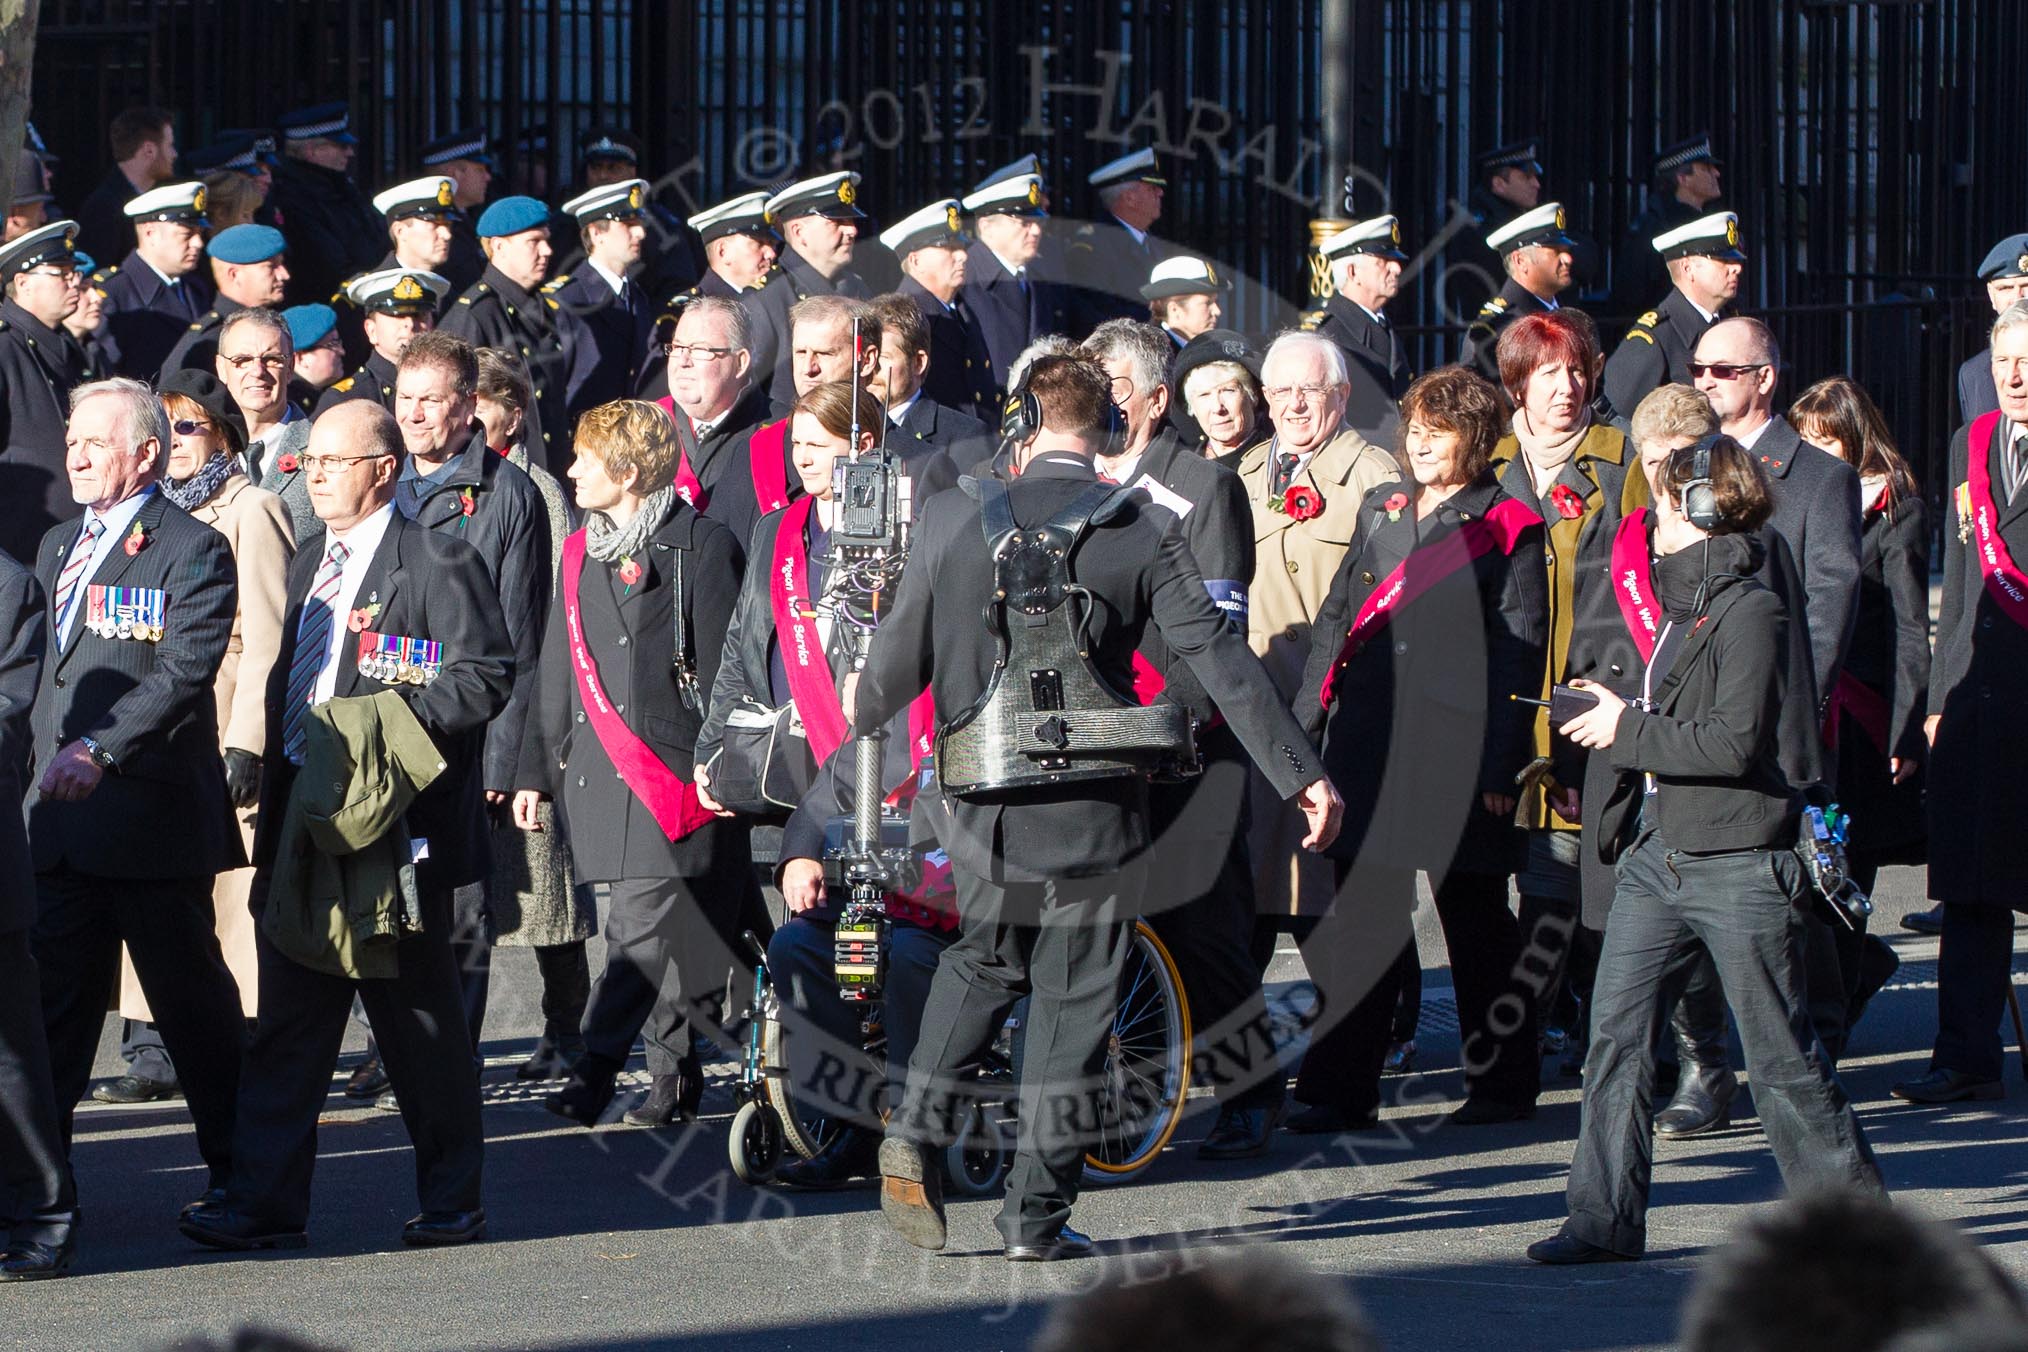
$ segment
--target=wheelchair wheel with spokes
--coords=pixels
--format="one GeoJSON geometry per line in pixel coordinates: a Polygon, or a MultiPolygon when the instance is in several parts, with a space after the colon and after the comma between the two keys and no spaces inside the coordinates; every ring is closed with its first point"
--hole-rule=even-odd
{"type": "MultiPolygon", "coordinates": [[[[786,1052],[783,1024],[777,1012],[769,1011],[762,1026],[760,1088],[766,1102],[779,1118],[785,1146],[803,1160],[812,1158],[844,1132],[848,1122],[832,1113],[829,1105],[801,1102],[795,1092],[786,1052]]],[[[875,1068],[884,1068],[884,1037],[870,1043],[863,1053],[875,1068]]],[[[879,1022],[876,1013],[871,1021],[879,1022]]]]}
{"type": "Polygon", "coordinates": [[[1083,1176],[1087,1183],[1116,1182],[1140,1172],[1166,1147],[1180,1120],[1189,1085],[1190,1015],[1179,972],[1172,956],[1146,922],[1136,922],[1120,983],[1120,1003],[1109,1035],[1098,1103],[1097,1139],[1087,1152],[1083,1176]]]}

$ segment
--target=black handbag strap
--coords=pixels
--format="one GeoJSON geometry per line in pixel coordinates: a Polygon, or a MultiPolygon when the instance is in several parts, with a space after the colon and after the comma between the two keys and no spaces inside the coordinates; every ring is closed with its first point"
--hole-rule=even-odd
{"type": "Polygon", "coordinates": [[[680,696],[692,712],[703,714],[701,693],[698,686],[689,622],[685,600],[684,559],[687,550],[681,547],[671,548],[672,562],[672,666],[675,672],[680,696]]]}

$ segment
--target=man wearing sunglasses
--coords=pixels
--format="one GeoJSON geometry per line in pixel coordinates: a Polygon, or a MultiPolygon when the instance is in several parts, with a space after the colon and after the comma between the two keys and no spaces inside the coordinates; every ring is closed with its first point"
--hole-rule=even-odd
{"type": "Polygon", "coordinates": [[[188,367],[211,371],[216,356],[221,330],[226,320],[241,309],[280,306],[290,273],[284,257],[288,244],[280,231],[265,225],[241,224],[217,232],[208,247],[216,293],[211,309],[197,319],[172,349],[162,365],[161,374],[188,367]]]}
{"type": "MultiPolygon", "coordinates": [[[[1840,458],[1803,441],[1794,427],[1774,411],[1774,393],[1780,373],[1780,352],[1771,331],[1757,319],[1732,317],[1712,325],[1697,343],[1689,371],[1719,417],[1721,430],[1755,455],[1768,475],[1774,506],[1768,525],[1785,539],[1801,574],[1814,689],[1806,693],[1792,686],[1788,697],[1813,699],[1819,708],[1836,684],[1857,615],[1861,530],[1859,483],[1856,472],[1840,458]]],[[[1675,1096],[1656,1120],[1656,1132],[1667,1140],[1701,1134],[1721,1124],[1737,1084],[1727,1060],[1725,1002],[1709,958],[1694,967],[1673,1020],[1681,1071],[1675,1096]]],[[[1805,918],[1807,959],[1813,976],[1806,991],[1811,1018],[1826,1046],[1842,1042],[1845,1017],[1844,987],[1837,978],[1835,942],[1824,919],[1809,913],[1805,918]]]]}
{"type": "Polygon", "coordinates": [[[81,293],[72,258],[77,224],[60,220],[0,246],[0,282],[4,282],[4,300],[0,300],[0,448],[0,547],[18,562],[31,563],[43,533],[72,512],[63,463],[68,394],[88,376],[83,350],[62,331],[62,321],[78,307],[81,293]]]}

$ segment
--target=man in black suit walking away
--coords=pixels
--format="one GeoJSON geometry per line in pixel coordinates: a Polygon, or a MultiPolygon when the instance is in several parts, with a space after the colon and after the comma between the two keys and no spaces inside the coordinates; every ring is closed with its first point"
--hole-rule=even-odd
{"type": "MultiPolygon", "coordinates": [[[[986,687],[1000,641],[979,616],[992,607],[997,572],[981,523],[1011,518],[1024,532],[1061,526],[1077,542],[1053,555],[1092,598],[1088,670],[1063,672],[1064,688],[1095,673],[1117,690],[1131,688],[1131,657],[1150,623],[1190,667],[1277,789],[1300,799],[1312,825],[1307,845],[1319,849],[1334,836],[1343,804],[1322,774],[1316,752],[1206,588],[1180,532],[1141,509],[1138,498],[1099,486],[1091,461],[1108,439],[1112,398],[1104,370],[1079,357],[1049,357],[1035,362],[1026,381],[1036,415],[1015,453],[1020,479],[979,483],[980,502],[958,492],[925,502],[894,608],[874,639],[852,714],[861,737],[880,727],[928,685],[933,690],[949,827],[939,832],[954,870],[962,928],[934,977],[905,1093],[880,1150],[883,1209],[902,1237],[923,1248],[940,1249],[946,1240],[935,1146],[949,1141],[956,1069],[984,1047],[1021,995],[1031,994],[1020,1099],[1021,1138],[1000,1223],[1009,1261],[1043,1261],[1089,1255],[1090,1240],[1067,1227],[1089,1131],[1090,1088],[1100,1067],[1142,879],[1134,862],[1149,846],[1147,781],[1130,769],[1102,778],[976,792],[953,788],[957,767],[976,758],[950,755],[954,736],[992,695],[986,687]]],[[[1029,625],[1061,626],[1061,618],[1044,619],[1046,588],[1029,625]]],[[[1044,565],[1039,583],[1061,575],[1044,565]]]]}
{"type": "MultiPolygon", "coordinates": [[[[0,1179],[11,1195],[11,1222],[0,1262],[0,1282],[60,1276],[73,1261],[77,1220],[74,1185],[65,1159],[54,1094],[30,932],[34,921],[34,882],[22,817],[10,812],[0,815],[0,857],[7,871],[0,878],[0,1101],[10,1106],[0,1117],[0,1179]]],[[[44,592],[26,568],[0,554],[0,791],[9,803],[24,797],[32,751],[30,717],[46,652],[44,592]]]]}
{"type": "Polygon", "coordinates": [[[211,895],[215,874],[245,863],[219,750],[213,682],[228,646],[238,597],[231,553],[224,536],[186,514],[157,489],[158,465],[170,438],[166,410],[148,386],[124,378],[82,385],[72,395],[66,470],[84,518],[53,527],[42,541],[34,573],[51,600],[47,659],[37,689],[32,722],[35,784],[26,809],[38,907],[33,936],[55,1090],[66,1144],[74,1108],[86,1089],[125,943],[170,1057],[178,1068],[212,1187],[222,1185],[230,1169],[232,1125],[245,1032],[238,993],[217,941],[211,895]]]}
{"type": "MultiPolygon", "coordinates": [[[[394,510],[404,443],[392,416],[375,401],[354,401],[319,418],[301,460],[325,535],[300,549],[290,572],[282,645],[269,678],[265,776],[255,848],[261,1017],[246,1059],[230,1184],[184,1211],[180,1229],[197,1242],[227,1251],[303,1247],[316,1149],[315,1128],[355,993],[366,1007],[414,1149],[422,1212],[403,1227],[404,1244],[457,1245],[485,1237],[480,1191],[483,1142],[478,1085],[450,943],[454,890],[482,878],[488,863],[481,760],[486,728],[508,702],[514,659],[499,601],[478,552],[463,540],[434,532],[394,510]],[[375,902],[380,942],[317,953],[302,938],[356,929],[313,905],[317,861],[326,857],[300,828],[309,796],[330,790],[327,781],[303,772],[307,752],[326,742],[320,722],[335,730],[356,764],[392,768],[354,789],[378,795],[419,768],[420,792],[379,804],[392,821],[353,852],[361,860],[384,855],[391,898],[375,902]]],[[[358,888],[341,884],[345,902],[356,902],[358,888]]],[[[369,866],[347,868],[348,883],[369,866]]]]}

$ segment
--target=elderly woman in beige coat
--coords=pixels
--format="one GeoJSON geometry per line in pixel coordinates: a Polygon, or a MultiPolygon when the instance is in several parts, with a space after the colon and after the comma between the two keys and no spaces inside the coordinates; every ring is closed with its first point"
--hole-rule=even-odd
{"type": "MultiPolygon", "coordinates": [[[[1249,604],[1249,641],[1285,698],[1295,699],[1310,647],[1310,627],[1354,538],[1360,503],[1371,488],[1401,476],[1394,458],[1343,423],[1351,386],[1344,354],[1333,342],[1312,333],[1290,332],[1274,340],[1263,359],[1260,384],[1273,438],[1246,450],[1237,467],[1251,506],[1256,538],[1256,564],[1249,604]]],[[[1300,818],[1256,773],[1251,799],[1252,831],[1248,842],[1255,871],[1257,912],[1265,927],[1290,915],[1319,916],[1329,904],[1334,889],[1332,865],[1324,857],[1298,848],[1305,831],[1300,818]]]]}
{"type": "MultiPolygon", "coordinates": [[[[239,411],[223,385],[210,373],[189,369],[165,377],[161,389],[171,427],[160,492],[226,537],[234,557],[239,596],[231,638],[213,687],[228,784],[250,850],[266,724],[264,692],[280,643],[287,573],[294,550],[290,518],[279,497],[250,483],[240,468],[244,439],[239,411]]],[[[108,1101],[143,1101],[175,1092],[174,1068],[146,1023],[150,1014],[129,962],[123,965],[121,1012],[131,1023],[122,1049],[129,1052],[129,1072],[94,1095],[108,1101]]],[[[219,875],[214,890],[217,932],[226,961],[239,986],[244,1014],[254,1016],[256,992],[254,928],[247,900],[254,870],[246,868],[219,875]]]]}

